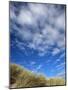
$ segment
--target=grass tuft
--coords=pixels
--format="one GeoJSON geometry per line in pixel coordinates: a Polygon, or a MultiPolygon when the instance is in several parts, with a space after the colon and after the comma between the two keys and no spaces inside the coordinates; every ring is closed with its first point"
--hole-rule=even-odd
{"type": "Polygon", "coordinates": [[[45,76],[41,75],[35,74],[28,70],[23,67],[23,68],[20,66],[15,64],[11,64],[10,67],[10,88],[19,88],[32,87],[39,87],[52,86],[61,85],[65,85],[65,80],[60,78],[51,78],[47,79],[45,76]]]}

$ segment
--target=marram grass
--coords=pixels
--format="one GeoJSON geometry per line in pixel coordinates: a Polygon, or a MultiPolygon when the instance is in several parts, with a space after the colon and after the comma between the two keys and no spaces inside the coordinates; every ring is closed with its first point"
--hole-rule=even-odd
{"type": "Polygon", "coordinates": [[[65,80],[60,78],[49,78],[49,79],[42,75],[35,74],[28,70],[19,66],[20,65],[12,64],[10,66],[10,88],[25,88],[29,87],[27,88],[32,87],[40,87],[51,86],[55,86],[60,85],[58,86],[62,85],[65,85],[65,80]]]}

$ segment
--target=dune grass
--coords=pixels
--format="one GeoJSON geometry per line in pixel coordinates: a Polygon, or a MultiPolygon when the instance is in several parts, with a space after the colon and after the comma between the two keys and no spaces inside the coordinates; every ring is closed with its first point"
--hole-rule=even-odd
{"type": "Polygon", "coordinates": [[[47,79],[45,76],[41,75],[35,74],[28,70],[23,67],[23,68],[18,65],[15,64],[11,64],[10,67],[10,88],[19,88],[32,87],[39,87],[52,86],[61,85],[65,85],[65,80],[60,78],[51,78],[47,79]]]}

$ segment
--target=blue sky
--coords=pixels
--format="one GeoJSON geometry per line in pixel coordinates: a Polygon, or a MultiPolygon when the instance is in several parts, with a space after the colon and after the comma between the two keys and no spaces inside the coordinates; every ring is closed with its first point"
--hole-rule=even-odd
{"type": "Polygon", "coordinates": [[[32,72],[39,73],[43,74],[48,77],[65,77],[65,7],[64,5],[46,4],[31,3],[21,2],[10,2],[10,61],[11,63],[15,63],[20,65],[32,71],[32,72]]]}

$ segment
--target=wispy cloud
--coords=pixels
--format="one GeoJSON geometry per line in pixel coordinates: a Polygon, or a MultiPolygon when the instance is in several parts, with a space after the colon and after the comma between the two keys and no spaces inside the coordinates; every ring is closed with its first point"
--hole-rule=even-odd
{"type": "MultiPolygon", "coordinates": [[[[65,8],[64,10],[65,6],[63,5],[57,5],[47,4],[29,3],[24,3],[24,2],[19,5],[15,4],[11,4],[10,7],[10,34],[11,44],[11,48],[16,48],[13,50],[17,49],[22,52],[16,52],[18,53],[22,56],[17,56],[21,58],[20,63],[24,63],[23,65],[25,66],[33,72],[41,72],[46,74],[50,76],[52,75],[56,76],[55,75],[59,77],[64,76],[65,76],[65,63],[64,59],[65,55],[65,8]],[[22,58],[24,56],[27,56],[24,58],[22,58]],[[54,66],[56,67],[53,67],[54,66]]],[[[16,55],[15,57],[14,55],[14,61],[15,59],[16,55]]],[[[15,52],[14,50],[13,54],[15,52]]],[[[16,59],[17,61],[17,58],[16,59]]]]}
{"type": "Polygon", "coordinates": [[[56,48],[54,48],[52,54],[53,55],[55,55],[59,53],[60,51],[60,49],[56,48]]]}
{"type": "Polygon", "coordinates": [[[33,64],[32,71],[32,72],[36,72],[37,74],[37,71],[39,75],[41,71],[40,71],[43,65],[41,64],[36,65],[38,66],[34,66],[37,64],[33,64]]]}
{"type": "Polygon", "coordinates": [[[65,72],[62,71],[62,72],[57,73],[56,77],[60,77],[65,78],[65,72]]]}
{"type": "Polygon", "coordinates": [[[42,69],[42,65],[38,65],[38,68],[37,66],[36,70],[40,70],[41,67],[42,69]]]}
{"type": "Polygon", "coordinates": [[[37,62],[33,61],[29,63],[32,65],[35,65],[36,63],[37,62]]]}
{"type": "Polygon", "coordinates": [[[65,66],[65,62],[62,63],[56,66],[56,68],[59,68],[65,66]]]}
{"type": "Polygon", "coordinates": [[[65,57],[65,52],[63,53],[59,56],[60,57],[56,59],[54,63],[55,64],[59,63],[62,59],[63,58],[65,57]]]}
{"type": "MultiPolygon", "coordinates": [[[[65,14],[63,10],[61,13],[61,10],[59,6],[57,4],[57,8],[56,9],[55,5],[49,5],[48,7],[48,4],[34,4],[28,3],[28,6],[21,6],[21,10],[20,8],[18,15],[15,14],[15,8],[16,7],[12,6],[13,8],[10,7],[10,17],[13,21],[15,19],[17,23],[21,25],[21,28],[17,27],[17,26],[15,27],[20,29],[15,29],[17,33],[17,35],[20,39],[21,37],[21,40],[27,40],[28,44],[26,45],[30,48],[34,48],[33,49],[38,51],[38,55],[42,56],[46,55],[44,54],[47,53],[49,49],[51,49],[52,46],[56,44],[57,46],[57,48],[54,48],[52,54],[55,55],[59,53],[65,46],[63,45],[65,44],[64,39],[64,33],[63,34],[59,31],[62,30],[64,32],[65,26],[65,14]]],[[[12,29],[12,32],[14,32],[14,29],[12,29]]]]}
{"type": "MultiPolygon", "coordinates": [[[[57,58],[53,64],[57,66],[58,64],[59,66],[61,62],[65,62],[64,56],[65,58],[65,53],[63,53],[58,57],[60,58],[57,58]]],[[[61,68],[60,66],[59,68],[61,68]]],[[[64,66],[65,68],[65,65],[64,66]]]]}

